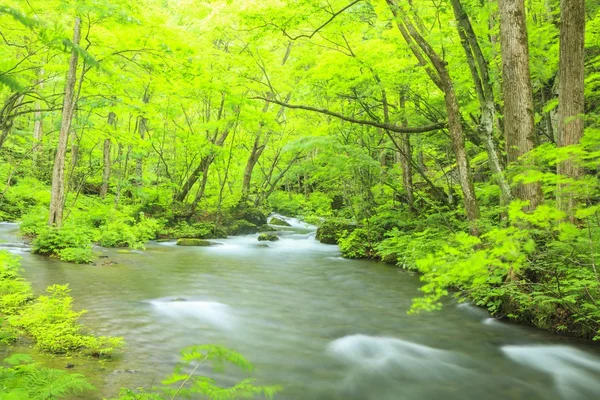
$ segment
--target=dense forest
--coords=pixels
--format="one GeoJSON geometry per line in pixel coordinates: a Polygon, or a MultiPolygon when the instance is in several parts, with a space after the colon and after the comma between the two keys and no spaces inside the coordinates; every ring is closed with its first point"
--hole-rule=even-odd
{"type": "MultiPolygon", "coordinates": [[[[600,155],[600,12],[596,0],[279,0],[234,2],[222,0],[83,0],[9,0],[0,6],[0,220],[20,222],[20,231],[38,254],[80,264],[98,263],[94,246],[141,248],[150,240],[179,239],[181,245],[211,245],[207,240],[235,235],[263,233],[262,240],[278,240],[276,230],[266,217],[274,212],[318,225],[317,240],[338,245],[345,258],[376,259],[420,274],[422,295],[414,299],[409,313],[438,310],[449,295],[470,301],[495,315],[557,333],[593,339],[600,339],[600,276],[595,261],[600,258],[600,184],[598,178],[600,155]]],[[[18,315],[8,324],[34,338],[42,350],[57,351],[47,336],[16,310],[30,301],[29,289],[3,287],[2,315],[18,315]]],[[[120,338],[90,339],[88,344],[67,344],[67,351],[84,347],[92,354],[112,353],[120,338]]],[[[4,255],[3,279],[20,281],[15,260],[4,255]]],[[[50,297],[70,304],[68,289],[56,286],[50,297]]],[[[196,358],[224,352],[211,349],[191,351],[196,358]]],[[[251,388],[258,393],[274,394],[275,388],[251,388]]]]}

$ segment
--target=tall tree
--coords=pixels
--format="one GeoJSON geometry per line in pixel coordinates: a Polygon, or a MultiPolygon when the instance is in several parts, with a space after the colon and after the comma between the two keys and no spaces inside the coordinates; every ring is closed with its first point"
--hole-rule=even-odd
{"type": "MultiPolygon", "coordinates": [[[[530,73],[528,39],[525,11],[524,0],[499,0],[500,32],[502,63],[502,86],[504,98],[504,128],[506,143],[507,156],[509,164],[518,164],[522,156],[535,148],[537,144],[534,119],[533,93],[530,73]]],[[[514,194],[516,198],[529,202],[528,209],[534,209],[542,201],[541,186],[538,182],[515,185],[514,194]]]]}
{"type": "MultiPolygon", "coordinates": [[[[560,148],[580,143],[584,130],[584,73],[585,51],[584,47],[585,41],[585,0],[561,0],[560,36],[559,83],[558,129],[557,144],[560,148]]],[[[560,184],[558,196],[559,207],[568,213],[571,217],[576,197],[568,184],[560,184]]],[[[557,173],[571,179],[578,179],[582,173],[581,167],[573,159],[568,159],[558,164],[557,173]]]]}
{"type": "Polygon", "coordinates": [[[448,119],[448,128],[450,135],[454,154],[456,158],[456,163],[459,176],[459,182],[463,195],[463,201],[468,219],[471,225],[471,233],[478,234],[477,222],[480,216],[480,211],[475,194],[472,176],[465,146],[465,141],[459,105],[455,89],[447,67],[447,63],[431,46],[421,34],[411,19],[407,9],[398,5],[397,0],[386,0],[396,20],[399,30],[419,62],[424,65],[428,74],[432,80],[443,92],[448,119]],[[428,64],[425,59],[429,60],[428,64]]]}
{"type": "Polygon", "coordinates": [[[65,84],[65,91],[63,105],[61,126],[53,170],[51,196],[48,225],[61,226],[63,218],[63,212],[65,196],[65,159],[68,143],[68,138],[75,107],[75,88],[77,77],[77,68],[79,52],[77,47],[79,46],[81,35],[81,19],[76,16],[74,24],[72,47],[69,63],[69,67],[65,84]]]}

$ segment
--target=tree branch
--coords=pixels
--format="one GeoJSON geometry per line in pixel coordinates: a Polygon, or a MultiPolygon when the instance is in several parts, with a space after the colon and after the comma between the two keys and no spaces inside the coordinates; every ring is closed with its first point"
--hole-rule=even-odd
{"type": "Polygon", "coordinates": [[[394,124],[358,119],[325,109],[321,109],[314,107],[303,105],[299,105],[291,104],[276,100],[263,97],[255,97],[252,99],[258,99],[279,105],[286,108],[295,109],[300,109],[314,112],[334,117],[351,123],[375,127],[398,133],[404,133],[411,134],[428,132],[446,128],[447,124],[444,122],[418,127],[402,127],[394,124]]]}

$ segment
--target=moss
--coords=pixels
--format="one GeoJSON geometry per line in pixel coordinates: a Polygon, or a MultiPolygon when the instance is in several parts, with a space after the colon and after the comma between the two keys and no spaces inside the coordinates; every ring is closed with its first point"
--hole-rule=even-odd
{"type": "Polygon", "coordinates": [[[263,226],[259,226],[257,229],[259,233],[264,232],[276,232],[277,230],[277,229],[272,227],[268,225],[261,225],[263,226]]]}
{"type": "Polygon", "coordinates": [[[240,235],[257,233],[258,229],[257,225],[242,219],[234,222],[229,229],[229,233],[232,235],[240,235]]]}
{"type": "Polygon", "coordinates": [[[269,222],[269,224],[279,226],[291,226],[289,223],[282,219],[275,217],[273,217],[269,222]]]}
{"type": "Polygon", "coordinates": [[[318,229],[316,235],[316,239],[325,244],[337,244],[340,238],[356,229],[356,225],[346,222],[338,220],[326,220],[318,229]]]}
{"type": "Polygon", "coordinates": [[[178,247],[179,246],[196,246],[207,247],[216,245],[216,243],[201,239],[191,238],[179,238],[177,242],[178,247]]]}
{"type": "Polygon", "coordinates": [[[277,235],[273,234],[263,234],[265,233],[258,235],[258,241],[275,241],[279,240],[279,237],[277,235]]]}

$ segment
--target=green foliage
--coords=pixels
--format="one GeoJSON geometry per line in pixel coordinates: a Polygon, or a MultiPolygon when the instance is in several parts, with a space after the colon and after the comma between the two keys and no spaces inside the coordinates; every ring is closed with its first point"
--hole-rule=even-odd
{"type": "Polygon", "coordinates": [[[0,398],[8,400],[21,400],[25,399],[34,400],[48,400],[64,398],[68,396],[79,395],[95,388],[88,383],[82,375],[69,373],[64,371],[42,367],[40,364],[34,362],[30,356],[22,354],[14,354],[8,358],[4,359],[4,363],[9,366],[0,366],[0,398]]]}
{"type": "Polygon", "coordinates": [[[34,253],[43,255],[54,256],[64,261],[69,262],[78,263],[78,264],[91,262],[93,258],[90,241],[89,232],[81,229],[76,229],[69,227],[58,228],[45,226],[37,232],[37,236],[32,242],[32,249],[34,253]]]}
{"type": "Polygon", "coordinates": [[[347,258],[373,258],[376,254],[374,246],[377,242],[377,237],[371,232],[365,229],[355,229],[347,235],[339,238],[338,243],[343,256],[347,258]]]}
{"type": "Polygon", "coordinates": [[[177,238],[175,239],[184,238],[208,239],[219,238],[226,238],[227,236],[226,232],[221,228],[216,227],[214,224],[208,223],[195,223],[191,224],[182,221],[174,227],[169,227],[162,230],[159,234],[159,236],[169,238],[177,238]]]}
{"type": "Polygon", "coordinates": [[[307,197],[303,194],[279,191],[275,191],[269,198],[269,204],[272,209],[277,212],[285,215],[296,216],[309,216],[313,215],[321,217],[331,216],[332,212],[331,203],[333,202],[329,194],[321,192],[313,192],[307,197]]]}
{"type": "Polygon", "coordinates": [[[5,315],[14,315],[20,312],[23,306],[33,299],[33,294],[30,284],[19,275],[20,265],[16,257],[7,252],[3,251],[0,254],[0,314],[5,315]]]}
{"type": "Polygon", "coordinates": [[[122,346],[122,338],[114,337],[96,337],[84,334],[82,326],[78,324],[78,319],[85,311],[75,312],[72,308],[72,299],[69,295],[68,285],[54,285],[47,288],[48,295],[34,297],[30,285],[19,274],[20,264],[15,257],[6,252],[0,252],[0,314],[6,317],[7,325],[3,319],[0,331],[0,336],[7,340],[14,338],[20,333],[31,337],[36,344],[36,348],[46,352],[57,353],[79,352],[96,356],[112,354],[116,349],[122,346]]]}
{"type": "Polygon", "coordinates": [[[327,219],[320,225],[317,231],[316,235],[316,239],[322,243],[329,244],[337,244],[340,239],[341,238],[346,236],[354,230],[357,226],[353,224],[343,220],[335,219],[327,219]]]}
{"type": "Polygon", "coordinates": [[[270,399],[281,389],[276,386],[259,386],[254,379],[248,378],[242,380],[233,386],[225,387],[220,385],[214,380],[210,378],[196,375],[198,368],[204,364],[210,362],[215,370],[223,371],[227,365],[232,365],[246,372],[252,371],[252,366],[243,356],[236,352],[220,346],[212,345],[191,346],[181,352],[181,360],[172,375],[163,381],[161,386],[135,391],[127,389],[122,390],[119,397],[114,400],[158,400],[180,398],[194,398],[198,396],[213,400],[222,400],[260,397],[270,399]]]}
{"type": "Polygon", "coordinates": [[[82,326],[78,324],[78,319],[85,311],[76,312],[72,310],[72,299],[69,295],[68,285],[54,285],[47,288],[48,295],[39,296],[36,301],[31,304],[26,305],[20,313],[9,318],[9,322],[12,326],[22,330],[34,339],[37,348],[42,351],[58,354],[73,352],[80,352],[96,356],[111,355],[117,348],[122,346],[122,339],[114,337],[95,337],[82,333],[82,326]]]}

